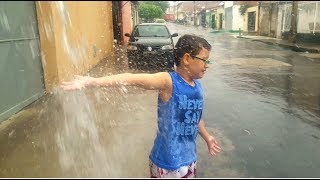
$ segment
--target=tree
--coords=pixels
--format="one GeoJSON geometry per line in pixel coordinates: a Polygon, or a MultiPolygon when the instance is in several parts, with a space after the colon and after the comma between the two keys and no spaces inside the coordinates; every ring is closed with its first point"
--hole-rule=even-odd
{"type": "Polygon", "coordinates": [[[162,18],[164,13],[163,13],[162,9],[158,6],[153,5],[151,4],[141,3],[138,9],[139,16],[142,18],[144,18],[148,21],[146,22],[150,22],[156,18],[162,18]]]}
{"type": "Polygon", "coordinates": [[[239,11],[242,16],[245,15],[246,12],[249,7],[252,7],[248,4],[243,4],[241,5],[240,6],[239,11]]]}
{"type": "Polygon", "coordinates": [[[166,12],[167,8],[169,8],[169,2],[167,1],[141,1],[146,4],[151,4],[157,6],[158,6],[163,10],[161,11],[166,12]]]}
{"type": "Polygon", "coordinates": [[[292,12],[291,21],[291,25],[288,38],[288,42],[295,43],[296,43],[297,31],[297,24],[298,8],[298,1],[293,1],[292,6],[292,12]]]}

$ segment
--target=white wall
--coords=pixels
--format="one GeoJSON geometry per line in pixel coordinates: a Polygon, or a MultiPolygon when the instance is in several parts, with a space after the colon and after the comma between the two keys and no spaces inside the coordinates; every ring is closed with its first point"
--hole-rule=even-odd
{"type": "Polygon", "coordinates": [[[233,6],[233,1],[224,1],[224,8],[227,8],[233,6]]]}
{"type": "MultiPolygon", "coordinates": [[[[320,23],[320,4],[319,0],[318,2],[314,1],[316,2],[302,2],[298,4],[298,15],[297,32],[300,33],[310,33],[309,24],[310,23],[314,24],[312,23],[316,22],[320,23]],[[318,4],[317,11],[316,13],[316,3],[318,4]]],[[[312,30],[314,29],[311,26],[312,30]]],[[[318,31],[319,32],[320,28],[318,31]]]]}
{"type": "MultiPolygon", "coordinates": [[[[320,1],[310,2],[303,1],[305,2],[299,2],[298,5],[298,11],[297,28],[297,32],[300,33],[312,33],[309,27],[309,23],[313,23],[315,22],[320,24],[320,1]],[[316,12],[316,2],[318,6],[316,12]]],[[[288,12],[285,14],[287,14],[286,18],[286,22],[284,22],[283,23],[283,18],[284,14],[283,13],[285,9],[285,6],[287,7],[285,11],[291,11],[291,3],[287,3],[289,4],[287,5],[283,5],[279,6],[278,17],[277,38],[281,38],[282,27],[284,23],[286,24],[284,31],[289,31],[290,27],[290,20],[287,18],[291,18],[290,13],[288,16],[288,12]]],[[[315,32],[320,32],[320,29],[317,31],[315,32]]]]}
{"type": "Polygon", "coordinates": [[[174,14],[175,10],[173,9],[177,7],[173,6],[170,6],[166,11],[167,14],[174,14]]]}
{"type": "Polygon", "coordinates": [[[278,15],[277,30],[276,34],[276,38],[282,39],[281,38],[281,33],[282,33],[281,29],[282,15],[282,10],[283,6],[279,6],[278,15]]]}
{"type": "Polygon", "coordinates": [[[243,22],[244,20],[242,15],[241,15],[239,11],[240,5],[234,5],[233,8],[233,15],[232,30],[239,30],[240,27],[241,29],[242,31],[243,29],[243,22]]]}

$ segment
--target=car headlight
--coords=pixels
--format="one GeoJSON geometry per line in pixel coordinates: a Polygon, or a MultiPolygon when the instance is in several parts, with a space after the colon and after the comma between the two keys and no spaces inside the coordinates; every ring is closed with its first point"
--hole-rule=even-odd
{"type": "Polygon", "coordinates": [[[160,49],[165,50],[173,49],[173,46],[171,45],[164,45],[166,46],[161,46],[163,47],[160,49]]]}
{"type": "Polygon", "coordinates": [[[128,45],[127,48],[127,50],[137,50],[137,47],[134,45],[128,45]]]}

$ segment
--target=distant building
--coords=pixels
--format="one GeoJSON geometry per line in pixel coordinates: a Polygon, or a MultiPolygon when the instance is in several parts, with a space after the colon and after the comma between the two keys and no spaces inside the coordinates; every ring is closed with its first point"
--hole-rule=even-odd
{"type": "Polygon", "coordinates": [[[216,16],[217,18],[216,11],[219,7],[219,4],[223,1],[184,1],[184,3],[183,1],[178,9],[178,19],[183,20],[187,23],[185,24],[195,25],[199,26],[200,25],[208,27],[216,27],[217,21],[216,16]]]}
{"type": "MultiPolygon", "coordinates": [[[[297,21],[297,42],[307,42],[320,43],[320,1],[298,1],[297,21]]],[[[292,1],[283,1],[285,2],[278,1],[277,6],[278,11],[277,24],[276,37],[278,38],[287,39],[291,26],[291,18],[293,13],[292,10],[292,1]]]]}

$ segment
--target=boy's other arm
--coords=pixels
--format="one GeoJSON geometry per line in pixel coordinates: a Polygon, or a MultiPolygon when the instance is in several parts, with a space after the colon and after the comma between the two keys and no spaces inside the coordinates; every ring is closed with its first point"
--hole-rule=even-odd
{"type": "Polygon", "coordinates": [[[199,123],[199,133],[204,140],[206,141],[208,147],[209,153],[213,156],[217,154],[214,152],[221,152],[221,148],[219,147],[217,142],[213,136],[208,133],[205,127],[205,124],[203,120],[201,119],[199,123]]]}

